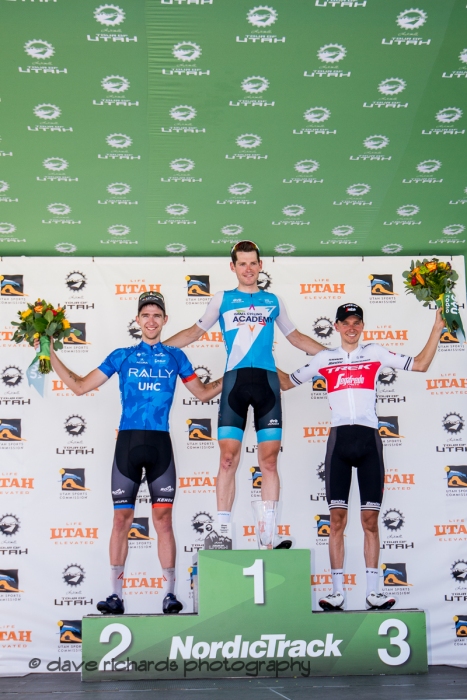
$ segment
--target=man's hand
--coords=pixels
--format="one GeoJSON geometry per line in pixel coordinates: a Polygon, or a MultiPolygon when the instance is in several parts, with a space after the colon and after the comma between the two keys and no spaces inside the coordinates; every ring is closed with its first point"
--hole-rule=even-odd
{"type": "Polygon", "coordinates": [[[285,391],[292,388],[295,388],[295,385],[291,382],[290,377],[289,375],[278,368],[276,366],[276,369],[278,376],[280,384],[281,391],[285,391]]]}
{"type": "Polygon", "coordinates": [[[436,315],[434,325],[434,329],[441,335],[445,327],[445,322],[442,316],[442,309],[438,308],[436,312],[436,315]]]}

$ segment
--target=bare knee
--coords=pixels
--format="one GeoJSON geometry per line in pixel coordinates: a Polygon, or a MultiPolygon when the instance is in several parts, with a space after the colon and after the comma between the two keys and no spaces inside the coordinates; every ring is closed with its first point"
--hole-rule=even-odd
{"type": "Polygon", "coordinates": [[[363,529],[365,533],[374,534],[378,534],[378,517],[379,513],[376,511],[362,511],[361,516],[361,520],[363,529]]]}
{"type": "Polygon", "coordinates": [[[172,530],[172,508],[158,508],[152,510],[154,526],[158,535],[171,532],[172,530]]]}
{"type": "Polygon", "coordinates": [[[220,470],[227,472],[234,471],[236,470],[237,460],[237,454],[231,450],[221,453],[220,462],[220,470]]]}
{"type": "Polygon", "coordinates": [[[114,531],[119,533],[128,531],[133,521],[134,513],[133,509],[127,508],[122,509],[118,509],[114,510],[113,529],[114,531]]]}
{"type": "Polygon", "coordinates": [[[273,474],[277,473],[277,460],[274,456],[270,458],[261,460],[261,470],[263,474],[273,474]]]}
{"type": "Polygon", "coordinates": [[[345,529],[347,522],[347,510],[340,508],[331,509],[330,518],[331,533],[342,533],[345,529]]]}

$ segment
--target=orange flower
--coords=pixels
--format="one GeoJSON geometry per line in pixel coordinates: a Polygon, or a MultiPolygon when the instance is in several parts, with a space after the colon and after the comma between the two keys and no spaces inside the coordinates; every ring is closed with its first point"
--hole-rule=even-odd
{"type": "Polygon", "coordinates": [[[40,306],[35,306],[34,309],[35,312],[41,313],[43,309],[42,305],[38,305],[40,306]]]}
{"type": "Polygon", "coordinates": [[[437,263],[435,262],[427,262],[426,265],[427,270],[431,272],[432,271],[437,269],[437,263]]]}
{"type": "Polygon", "coordinates": [[[423,286],[425,286],[425,282],[422,276],[418,273],[417,272],[416,277],[418,282],[423,286]]]}

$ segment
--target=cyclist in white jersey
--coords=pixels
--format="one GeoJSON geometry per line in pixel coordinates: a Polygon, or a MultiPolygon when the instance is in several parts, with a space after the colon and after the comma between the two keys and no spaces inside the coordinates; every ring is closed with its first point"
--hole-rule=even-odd
{"type": "Polygon", "coordinates": [[[235,475],[240,459],[241,446],[249,404],[253,406],[258,445],[258,458],[262,476],[261,496],[263,500],[279,500],[280,485],[277,470],[277,459],[281,444],[282,422],[279,384],[272,352],[275,322],[292,345],[314,356],[323,346],[297,330],[288,317],[283,303],[275,294],[260,289],[257,283],[262,264],[257,245],[250,241],[239,241],[231,250],[231,269],[236,275],[239,284],[235,289],[215,294],[201,319],[191,327],[176,334],[166,341],[169,345],[181,348],[197,340],[219,320],[227,352],[227,361],[219,412],[218,435],[220,451],[220,465],[216,488],[219,523],[229,523],[235,494],[235,475]]]}
{"type": "Polygon", "coordinates": [[[444,325],[440,310],[438,310],[433,328],[424,349],[414,358],[391,352],[377,344],[358,345],[364,327],[362,308],[355,304],[344,304],[337,309],[335,328],[341,337],[341,347],[324,350],[311,359],[308,364],[288,375],[278,370],[282,390],[293,388],[320,376],[326,379],[329,404],[333,411],[325,461],[325,475],[326,495],[330,511],[330,532],[329,547],[333,588],[333,593],[324,597],[318,602],[324,610],[340,610],[344,603],[343,587],[344,533],[347,521],[348,501],[353,467],[357,468],[361,505],[361,520],[364,533],[364,550],[367,583],[366,602],[369,609],[387,609],[395,605],[396,599],[378,592],[378,573],[379,544],[378,517],[384,489],[384,469],[381,436],[391,437],[394,426],[379,421],[375,411],[376,399],[376,384],[379,372],[385,367],[411,371],[426,372],[435,354],[444,325]]]}

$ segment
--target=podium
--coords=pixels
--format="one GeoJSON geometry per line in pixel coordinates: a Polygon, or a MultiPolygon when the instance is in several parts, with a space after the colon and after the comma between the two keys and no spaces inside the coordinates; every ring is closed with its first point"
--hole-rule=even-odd
{"type": "Polygon", "coordinates": [[[427,672],[426,620],[424,612],[416,610],[311,612],[310,550],[200,550],[199,555],[199,614],[159,615],[89,616],[83,617],[83,654],[82,681],[110,680],[216,678],[233,677],[298,677],[348,675],[410,674],[427,672]]]}

